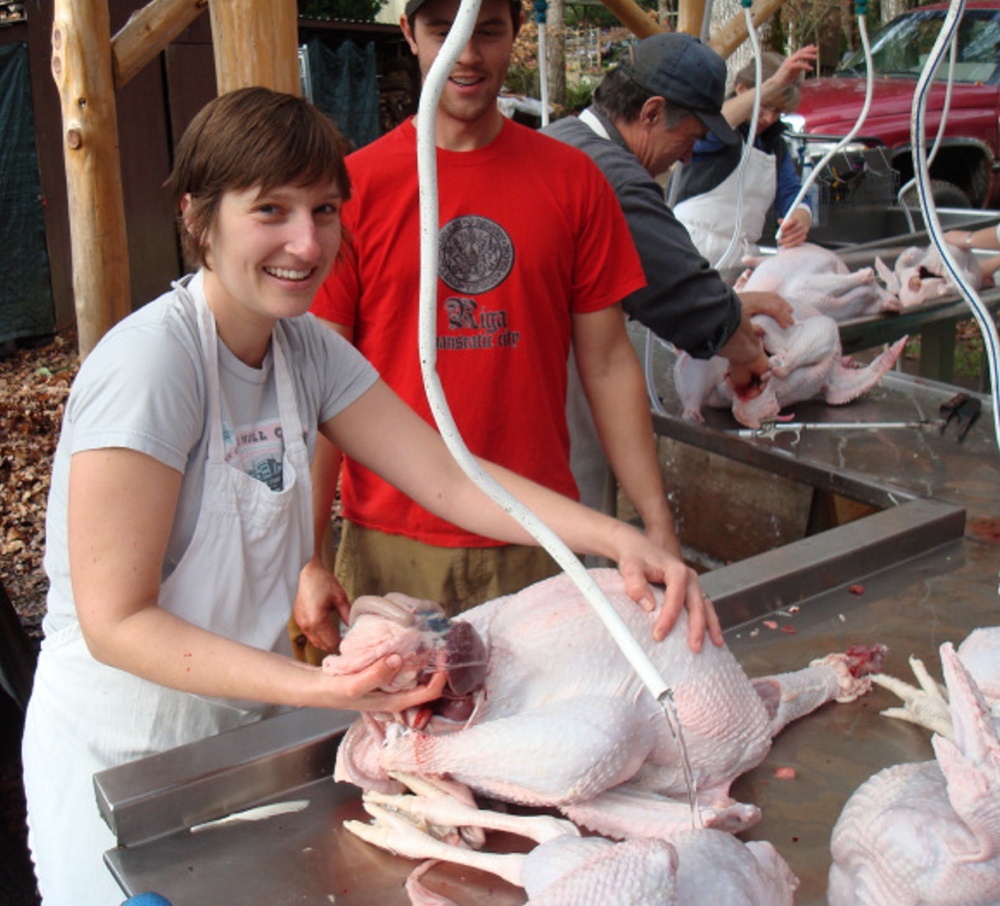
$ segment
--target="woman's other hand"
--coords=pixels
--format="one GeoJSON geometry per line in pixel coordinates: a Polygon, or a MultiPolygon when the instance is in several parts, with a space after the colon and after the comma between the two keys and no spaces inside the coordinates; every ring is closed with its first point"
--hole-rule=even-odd
{"type": "Polygon", "coordinates": [[[310,643],[322,652],[331,653],[338,651],[340,640],[339,624],[341,620],[346,624],[349,619],[350,603],[345,592],[334,576],[323,566],[318,557],[314,557],[301,569],[298,589],[293,608],[293,617],[298,627],[310,643]]]}

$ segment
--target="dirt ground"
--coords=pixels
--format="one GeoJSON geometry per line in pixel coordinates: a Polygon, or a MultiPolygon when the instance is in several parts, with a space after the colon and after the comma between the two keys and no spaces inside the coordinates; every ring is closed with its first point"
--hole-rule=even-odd
{"type": "Polygon", "coordinates": [[[41,621],[47,584],[42,567],[44,548],[44,522],[51,466],[60,428],[65,401],[78,367],[75,334],[66,333],[32,348],[22,348],[0,363],[0,486],[3,490],[0,506],[3,518],[0,539],[0,578],[29,635],[36,640],[41,638],[41,621]]]}

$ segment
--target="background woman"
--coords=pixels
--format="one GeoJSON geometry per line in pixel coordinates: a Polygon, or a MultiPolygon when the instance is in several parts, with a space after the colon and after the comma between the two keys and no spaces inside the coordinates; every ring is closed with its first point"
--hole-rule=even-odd
{"type": "MultiPolygon", "coordinates": [[[[975,230],[955,230],[946,232],[943,237],[953,245],[963,249],[972,250],[987,250],[1000,253],[1000,223],[975,230]]],[[[1000,267],[1000,254],[995,254],[987,258],[980,258],[978,262],[983,275],[995,283],[995,273],[1000,267]]]]}
{"type": "MultiPolygon", "coordinates": [[[[728,247],[736,225],[738,191],[742,188],[743,203],[739,238],[725,265],[738,267],[744,255],[756,253],[768,212],[775,207],[782,229],[778,245],[791,247],[805,242],[812,219],[809,207],[802,203],[786,218],[786,213],[802,186],[783,136],[784,128],[780,115],[795,110],[799,101],[798,84],[817,58],[817,48],[809,44],[786,58],[777,53],[762,54],[762,93],[756,133],[740,186],[738,172],[743,146],[726,146],[712,135],[696,143],[692,160],[681,168],[673,211],[687,228],[696,246],[714,267],[728,247]]],[[[752,62],[735,74],[735,90],[722,107],[723,116],[747,139],[753,108],[756,73],[752,62]]]]}

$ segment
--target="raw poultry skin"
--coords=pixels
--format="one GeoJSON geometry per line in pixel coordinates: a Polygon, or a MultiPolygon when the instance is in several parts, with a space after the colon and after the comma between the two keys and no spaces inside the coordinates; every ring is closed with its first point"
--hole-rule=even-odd
{"type": "Polygon", "coordinates": [[[874,269],[867,267],[851,272],[836,252],[808,243],[799,246],[779,249],[775,255],[748,258],[743,261],[750,267],[740,277],[734,286],[736,293],[754,291],[779,293],[792,306],[796,319],[801,320],[822,314],[838,321],[900,311],[903,305],[895,294],[878,283],[874,269]]]}
{"type": "Polygon", "coordinates": [[[680,831],[669,839],[636,838],[616,843],[598,836],[582,837],[572,823],[545,816],[527,816],[456,807],[425,779],[410,775],[393,775],[412,789],[414,794],[384,796],[370,791],[364,795],[363,804],[373,822],[345,821],[344,828],[376,846],[411,859],[426,860],[411,872],[405,884],[412,906],[454,906],[453,901],[425,886],[423,876],[441,860],[488,872],[526,890],[529,906],[702,906],[706,903],[723,903],[727,906],[792,906],[798,880],[771,844],[763,840],[744,843],[723,831],[704,829],[680,831]],[[527,853],[481,853],[462,845],[455,831],[472,823],[533,839],[538,844],[527,853]]]}
{"type": "MultiPolygon", "coordinates": [[[[871,680],[902,698],[902,705],[882,710],[881,714],[922,726],[950,740],[955,741],[955,733],[947,690],[931,676],[921,660],[911,655],[908,661],[920,685],[914,686],[893,676],[882,674],[872,675],[871,680]]],[[[973,630],[959,646],[958,657],[992,710],[994,720],[1000,733],[1000,627],[983,627],[973,630]]]]}
{"type": "Polygon", "coordinates": [[[932,741],[937,759],[929,762],[896,765],[879,772],[863,784],[848,801],[832,833],[832,856],[828,894],[830,906],[994,906],[1000,902],[1000,743],[990,707],[950,643],[944,643],[941,655],[950,702],[954,741],[935,734],[932,741]]]}
{"type": "MultiPolygon", "coordinates": [[[[611,837],[667,836],[692,824],[678,745],[661,706],[653,700],[573,582],[564,575],[477,607],[463,615],[487,644],[488,664],[475,715],[463,728],[434,718],[422,732],[386,716],[361,720],[352,727],[340,749],[334,777],[370,789],[400,792],[388,771],[447,776],[483,796],[534,806],[555,806],[579,825],[611,837]]],[[[730,783],[763,760],[777,731],[831,699],[851,700],[869,689],[869,681],[855,675],[877,668],[882,646],[842,655],[831,655],[795,673],[750,681],[728,649],[706,644],[699,654],[689,651],[684,617],[661,644],[651,640],[652,615],[643,612],[627,595],[617,570],[595,570],[592,574],[671,686],[693,772],[704,826],[735,832],[750,826],[760,818],[756,806],[734,803],[729,794],[730,783]]]]}
{"type": "MultiPolygon", "coordinates": [[[[878,257],[875,263],[879,275],[884,281],[888,290],[895,294],[903,309],[957,294],[958,287],[936,246],[930,245],[923,247],[909,247],[898,256],[891,271],[878,257]]],[[[964,279],[972,288],[977,290],[983,287],[986,281],[974,252],[951,245],[949,249],[953,260],[964,279]]]]}

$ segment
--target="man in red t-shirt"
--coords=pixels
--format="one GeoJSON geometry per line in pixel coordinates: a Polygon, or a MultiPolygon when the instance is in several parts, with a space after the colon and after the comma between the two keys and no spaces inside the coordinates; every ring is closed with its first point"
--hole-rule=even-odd
{"type": "MultiPolygon", "coordinates": [[[[565,411],[569,355],[572,351],[611,466],[654,541],[680,555],[657,461],[642,370],[629,341],[619,301],[646,281],[613,189],[586,155],[503,118],[496,104],[522,14],[518,0],[483,0],[474,33],[444,87],[436,121],[440,223],[437,366],[451,411],[469,449],[569,496],[578,496],[569,464],[569,442],[565,411]]],[[[318,293],[312,311],[349,339],[375,364],[387,384],[433,425],[422,383],[418,354],[419,224],[415,126],[411,120],[346,159],[354,191],[342,214],[350,249],[318,293]]],[[[466,532],[429,514],[369,471],[345,457],[341,497],[345,521],[335,569],[348,597],[397,591],[438,601],[451,612],[519,589],[559,570],[543,549],[505,545],[466,532]]],[[[458,0],[411,0],[400,24],[425,76],[459,8],[458,0]]],[[[337,476],[335,453],[320,450],[314,470],[318,537],[326,527],[337,476]]],[[[304,629],[310,621],[302,592],[295,613],[304,629]]],[[[321,566],[318,553],[308,570],[321,566]]]]}

